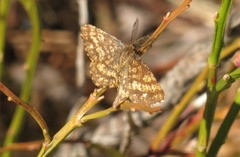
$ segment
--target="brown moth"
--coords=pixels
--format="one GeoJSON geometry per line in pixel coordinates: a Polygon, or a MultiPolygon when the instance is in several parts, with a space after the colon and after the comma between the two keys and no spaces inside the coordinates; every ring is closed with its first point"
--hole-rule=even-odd
{"type": "MultiPolygon", "coordinates": [[[[91,61],[89,68],[90,75],[92,80],[96,86],[100,87],[109,88],[117,88],[117,95],[113,103],[113,107],[117,107],[123,103],[127,102],[135,104],[139,104],[147,106],[152,108],[161,106],[161,102],[164,98],[164,93],[160,85],[146,64],[142,62],[141,55],[145,52],[137,51],[141,49],[141,45],[147,38],[142,38],[128,45],[123,43],[119,40],[113,36],[94,26],[86,24],[81,27],[81,36],[84,42],[85,50],[87,55],[91,61]]],[[[136,33],[133,31],[133,35],[136,33]]],[[[150,47],[152,45],[146,45],[150,47]]]]}

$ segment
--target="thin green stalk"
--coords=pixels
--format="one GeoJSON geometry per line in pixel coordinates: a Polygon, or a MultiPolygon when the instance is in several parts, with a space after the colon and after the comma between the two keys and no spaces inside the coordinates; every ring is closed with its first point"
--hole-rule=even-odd
{"type": "MultiPolygon", "coordinates": [[[[89,98],[86,102],[77,112],[55,135],[50,143],[44,143],[42,147],[40,153],[39,151],[38,157],[45,157],[51,153],[58,145],[62,140],[63,140],[75,129],[82,126],[88,119],[84,120],[81,119],[85,118],[83,116],[93,107],[100,101],[103,99],[103,96],[101,96],[106,89],[102,88],[99,89],[94,91],[93,94],[91,94],[89,98]]],[[[112,112],[111,111],[110,112],[99,114],[101,115],[97,114],[94,118],[94,116],[91,116],[89,117],[93,119],[95,118],[99,118],[107,115],[112,112]]]]}
{"type": "MultiPolygon", "coordinates": [[[[22,0],[20,1],[25,8],[29,16],[30,20],[32,24],[32,31],[33,35],[32,42],[29,52],[28,57],[25,64],[26,72],[26,78],[24,82],[22,90],[21,89],[20,99],[28,103],[30,99],[31,89],[37,62],[40,50],[40,26],[36,2],[35,0],[22,0]]],[[[10,144],[16,140],[20,132],[23,125],[24,117],[25,117],[25,113],[24,109],[19,106],[16,107],[15,113],[9,128],[7,134],[6,138],[4,142],[4,146],[6,146],[10,144]]],[[[3,157],[9,157],[11,153],[7,152],[3,154],[3,157]]]]}
{"type": "Polygon", "coordinates": [[[111,107],[105,110],[99,111],[85,116],[81,119],[82,123],[84,123],[90,120],[91,120],[107,116],[108,115],[111,113],[118,111],[119,110],[113,107],[111,107]]]}
{"type": "Polygon", "coordinates": [[[217,71],[219,62],[220,54],[223,47],[223,45],[224,35],[226,22],[232,2],[234,0],[222,0],[221,6],[220,7],[219,14],[216,15],[215,22],[215,35],[214,37],[212,49],[208,59],[208,66],[209,70],[208,74],[207,91],[207,97],[206,106],[204,111],[203,118],[200,124],[199,134],[198,145],[197,149],[196,154],[197,157],[205,157],[206,155],[206,151],[208,144],[209,136],[212,123],[216,107],[216,104],[219,94],[216,90],[217,71]]]}
{"type": "MultiPolygon", "coordinates": [[[[236,80],[240,78],[240,68],[237,68],[237,69],[228,74],[225,74],[223,78],[218,81],[216,85],[216,89],[217,93],[219,93],[229,88],[236,80]]],[[[196,130],[195,128],[199,127],[200,121],[196,120],[197,121],[193,120],[196,122],[191,123],[194,125],[189,125],[188,127],[184,128],[184,133],[187,134],[191,132],[197,131],[196,130]]],[[[177,137],[174,139],[173,146],[175,141],[176,144],[177,143],[183,138],[185,137],[183,136],[184,137],[180,136],[182,137],[177,137]]],[[[215,138],[219,138],[220,137],[220,138],[223,142],[225,138],[226,137],[218,135],[220,136],[215,138]]],[[[215,155],[209,155],[209,157],[213,157],[215,155]]],[[[212,144],[211,147],[214,147],[215,144],[212,144]]],[[[219,142],[219,139],[215,140],[219,142]]],[[[213,148],[215,152],[216,151],[215,148],[213,148]]],[[[230,123],[228,124],[231,124],[231,121],[229,121],[230,123]]],[[[237,108],[235,107],[234,107],[235,109],[237,108]]],[[[231,110],[230,114],[232,112],[231,110]]],[[[168,123],[168,122],[169,121],[165,122],[168,123]]],[[[226,126],[222,127],[225,128],[225,127],[226,126]]],[[[221,135],[223,135],[222,132],[221,135]]],[[[220,128],[219,130],[221,131],[220,128]]],[[[221,146],[220,144],[219,147],[221,146]]],[[[234,113],[233,114],[234,116],[234,113]]]]}
{"type": "Polygon", "coordinates": [[[231,127],[239,112],[240,108],[240,89],[238,89],[237,96],[236,94],[235,100],[231,106],[231,107],[225,118],[220,127],[219,130],[212,143],[207,154],[207,157],[212,157],[216,156],[220,148],[224,143],[226,139],[226,137],[231,127]]]}
{"type": "Polygon", "coordinates": [[[170,116],[164,124],[161,129],[158,133],[158,134],[152,143],[151,149],[153,150],[157,150],[159,146],[162,142],[162,141],[169,131],[171,130],[175,123],[177,119],[182,112],[186,107],[188,104],[188,103],[197,92],[198,90],[198,85],[206,78],[207,72],[207,68],[205,68],[201,73],[195,80],[191,87],[184,96],[179,103],[179,104],[176,105],[173,111],[170,116]]]}
{"type": "MultiPolygon", "coordinates": [[[[183,97],[179,103],[173,111],[167,120],[161,128],[161,129],[158,133],[151,146],[152,150],[156,150],[162,142],[162,141],[164,138],[174,125],[178,117],[182,112],[186,106],[187,104],[197,91],[197,85],[201,83],[204,79],[208,68],[206,66],[205,69],[199,74],[198,78],[196,78],[192,86],[191,87],[183,97]]],[[[226,46],[223,50],[220,58],[223,59],[227,56],[234,52],[236,50],[240,48],[240,39],[238,38],[236,38],[233,42],[226,46]]],[[[226,81],[220,80],[221,82],[216,85],[216,88],[218,92],[227,88],[226,86],[229,86],[229,84],[226,85],[226,81]]],[[[235,72],[236,73],[232,75],[234,75],[237,73],[235,72]]]]}
{"type": "MultiPolygon", "coordinates": [[[[208,59],[208,64],[209,62],[210,66],[214,66],[218,65],[219,61],[220,53],[223,47],[224,36],[225,32],[225,28],[227,19],[231,5],[233,0],[222,0],[221,7],[220,5],[219,13],[215,15],[215,35],[213,40],[213,44],[212,49],[210,55],[208,59]]],[[[208,82],[211,83],[213,82],[208,82]]]]}
{"type": "MultiPolygon", "coordinates": [[[[216,85],[216,92],[219,93],[229,88],[230,86],[231,88],[232,83],[233,83],[238,79],[240,78],[240,68],[238,68],[236,69],[230,73],[229,74],[225,74],[222,79],[219,80],[216,85]]],[[[198,123],[197,121],[193,123],[194,125],[194,126],[190,125],[189,127],[185,128],[184,132],[185,132],[187,128],[188,131],[190,127],[191,131],[192,132],[196,131],[193,129],[197,127],[196,126],[199,126],[200,120],[198,123]]],[[[176,140],[174,138],[174,143],[177,140],[181,139],[183,137],[177,137],[176,140]]],[[[166,124],[168,122],[167,120],[166,124]]]]}
{"type": "Polygon", "coordinates": [[[0,0],[0,81],[1,81],[3,74],[3,68],[4,64],[3,60],[4,56],[5,40],[6,32],[7,22],[7,18],[10,2],[10,0],[0,0]]]}

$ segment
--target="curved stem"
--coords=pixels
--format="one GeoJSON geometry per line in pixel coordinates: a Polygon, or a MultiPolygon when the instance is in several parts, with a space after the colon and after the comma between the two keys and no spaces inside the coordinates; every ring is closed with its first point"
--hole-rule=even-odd
{"type": "Polygon", "coordinates": [[[42,117],[36,109],[32,106],[27,104],[23,101],[20,99],[14,94],[6,87],[0,82],[0,89],[7,97],[8,95],[8,100],[11,101],[12,101],[18,105],[24,108],[35,120],[38,124],[42,130],[44,138],[46,143],[49,143],[50,141],[50,136],[48,131],[48,127],[42,117]]]}
{"type": "MultiPolygon", "coordinates": [[[[31,46],[28,55],[27,61],[25,62],[26,74],[26,78],[23,85],[21,93],[20,98],[21,99],[26,102],[29,102],[31,91],[33,79],[39,54],[40,50],[40,26],[38,12],[36,2],[35,0],[22,0],[19,2],[21,2],[28,14],[31,22],[32,24],[32,29],[33,37],[31,46]]],[[[14,116],[12,120],[5,139],[4,144],[6,146],[10,144],[16,140],[20,132],[21,128],[23,125],[24,118],[25,116],[25,112],[23,108],[19,106],[18,105],[15,111],[14,116]]],[[[11,153],[7,152],[2,155],[5,157],[9,157],[11,153]]]]}

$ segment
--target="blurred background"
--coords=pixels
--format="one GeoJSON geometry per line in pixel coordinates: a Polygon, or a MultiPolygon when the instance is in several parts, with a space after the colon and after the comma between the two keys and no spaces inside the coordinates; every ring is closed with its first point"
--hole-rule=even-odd
{"type": "MultiPolygon", "coordinates": [[[[36,107],[47,123],[52,137],[66,122],[68,117],[76,111],[96,88],[89,77],[88,70],[89,60],[81,50],[83,45],[79,42],[80,25],[86,23],[92,24],[119,39],[126,44],[130,43],[133,24],[138,17],[139,21],[138,38],[154,31],[161,22],[166,13],[174,10],[183,1],[165,0],[78,0],[37,0],[41,29],[41,51],[36,70],[30,104],[36,107]]],[[[150,145],[161,125],[166,119],[173,106],[177,104],[192,82],[206,64],[208,55],[210,51],[214,30],[214,17],[219,8],[221,0],[193,0],[190,7],[172,22],[165,30],[147,53],[143,55],[143,59],[160,82],[166,94],[163,113],[155,116],[150,116],[143,113],[133,113],[134,125],[129,123],[129,118],[125,112],[119,112],[90,122],[75,131],[60,147],[52,156],[69,156],[73,157],[88,156],[110,156],[102,146],[107,146],[125,153],[129,156],[148,156],[150,145]],[[100,144],[96,146],[88,146],[89,143],[100,144]],[[129,136],[133,137],[129,142],[129,136]]],[[[12,1],[8,15],[5,52],[4,61],[5,65],[4,70],[3,83],[17,95],[19,95],[25,76],[24,65],[32,39],[31,28],[31,22],[22,5],[17,1],[12,1]]],[[[12,118],[16,105],[7,101],[6,97],[1,92],[0,97],[0,143],[2,143],[12,118]]],[[[40,128],[28,113],[18,142],[35,141],[43,139],[40,128]]],[[[236,18],[227,26],[230,26],[226,39],[226,43],[234,39],[238,32],[235,22],[239,21],[240,15],[236,13],[239,8],[240,0],[235,0],[230,16],[236,18]]],[[[226,157],[240,154],[234,147],[240,141],[235,132],[239,129],[240,122],[236,122],[231,141],[226,147],[221,154],[227,153],[226,157]]],[[[194,153],[196,146],[196,133],[186,139],[176,147],[183,152],[194,153]]],[[[93,109],[93,112],[110,107],[115,97],[116,89],[110,89],[105,92],[105,99],[93,109]]],[[[15,151],[12,156],[37,156],[38,149],[30,150],[15,151]]],[[[224,104],[230,104],[234,96],[231,92],[237,89],[232,89],[224,98],[224,104]]],[[[197,108],[190,114],[197,112],[197,108]]],[[[223,71],[227,66],[222,66],[223,71]]],[[[204,89],[200,94],[204,94],[204,89]]]]}

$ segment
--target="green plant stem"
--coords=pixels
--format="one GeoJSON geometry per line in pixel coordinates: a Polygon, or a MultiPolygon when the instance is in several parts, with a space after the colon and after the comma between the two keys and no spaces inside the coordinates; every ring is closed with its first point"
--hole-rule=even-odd
{"type": "Polygon", "coordinates": [[[197,92],[199,89],[198,90],[198,85],[202,83],[204,80],[207,74],[207,68],[205,68],[197,78],[191,86],[191,87],[184,96],[179,103],[179,104],[176,105],[173,111],[170,116],[164,124],[159,132],[157,136],[152,143],[151,149],[153,150],[157,150],[160,144],[169,131],[171,130],[175,123],[177,119],[182,112],[186,107],[188,104],[188,103],[197,92]]]}
{"type": "Polygon", "coordinates": [[[84,123],[90,120],[97,119],[95,118],[99,118],[109,115],[111,113],[116,112],[114,111],[118,111],[118,109],[111,107],[105,110],[94,113],[84,116],[81,120],[82,123],[84,123]]]}
{"type": "MultiPolygon", "coordinates": [[[[210,55],[208,59],[209,66],[214,66],[212,67],[218,66],[219,61],[219,57],[222,49],[223,47],[223,43],[224,39],[225,29],[226,23],[230,8],[231,8],[231,3],[232,5],[233,0],[222,0],[222,2],[220,8],[219,13],[215,15],[215,35],[214,37],[212,49],[210,55]]],[[[211,83],[215,83],[210,80],[209,85],[213,86],[215,85],[211,83]]]]}
{"type": "Polygon", "coordinates": [[[5,40],[6,33],[7,21],[7,17],[9,8],[10,0],[0,0],[0,81],[2,80],[3,72],[4,60],[3,62],[4,56],[5,40]]]}
{"type": "MultiPolygon", "coordinates": [[[[99,96],[103,95],[101,94],[107,89],[101,88],[102,89],[95,90],[93,94],[91,94],[89,98],[86,102],[77,112],[55,135],[50,143],[44,143],[41,150],[38,155],[40,157],[44,157],[50,154],[59,143],[63,140],[75,129],[82,126],[87,120],[82,120],[84,115],[93,107],[100,101],[104,98],[99,96]]],[[[101,115],[97,114],[95,117],[89,116],[93,118],[93,119],[108,115],[111,111],[110,112],[99,114],[101,115]]]]}
{"type": "MultiPolygon", "coordinates": [[[[22,0],[20,1],[26,10],[29,16],[30,20],[32,24],[33,36],[32,43],[29,52],[27,60],[25,64],[26,72],[26,78],[24,82],[22,90],[21,89],[20,99],[28,103],[30,99],[30,95],[32,86],[33,79],[40,50],[40,38],[41,40],[40,33],[40,26],[36,2],[35,0],[22,0]]],[[[6,138],[4,142],[4,146],[6,146],[10,144],[15,141],[19,134],[23,125],[23,121],[25,116],[25,112],[23,108],[19,106],[17,106],[12,121],[8,130],[6,138]]],[[[11,153],[7,152],[3,154],[3,157],[9,157],[11,153]]]]}
{"type": "Polygon", "coordinates": [[[234,102],[233,104],[232,104],[230,109],[220,127],[219,130],[212,143],[207,154],[207,157],[211,157],[216,156],[222,144],[224,144],[227,135],[231,127],[239,112],[240,108],[240,90],[239,88],[234,102]]]}
{"type": "Polygon", "coordinates": [[[200,124],[199,135],[198,144],[196,154],[197,157],[205,157],[206,155],[206,151],[208,144],[209,136],[212,123],[214,114],[215,113],[216,105],[219,93],[217,93],[215,88],[216,86],[217,75],[217,71],[218,67],[220,54],[223,46],[224,35],[226,22],[232,2],[232,0],[222,0],[221,6],[220,7],[219,14],[216,15],[215,22],[215,35],[214,37],[212,49],[208,59],[208,66],[209,70],[208,74],[207,91],[207,97],[206,106],[204,111],[203,118],[200,124]]]}
{"type": "MultiPolygon", "coordinates": [[[[225,74],[223,78],[218,81],[216,85],[216,92],[219,93],[220,93],[225,90],[229,88],[236,80],[240,78],[240,68],[237,68],[237,69],[228,74],[225,74]]],[[[202,118],[199,118],[201,113],[199,113],[198,112],[197,117],[195,117],[193,121],[192,119],[191,125],[190,125],[185,128],[182,129],[185,130],[181,133],[180,131],[181,136],[174,138],[173,145],[175,145],[175,143],[179,143],[179,141],[180,141],[185,137],[184,134],[190,135],[191,133],[196,131],[200,124],[200,120],[198,120],[202,118]]],[[[219,142],[219,140],[222,141],[220,140],[224,141],[225,137],[223,136],[218,136],[216,140],[217,141],[219,142]]],[[[216,145],[212,143],[211,146],[212,147],[214,147],[216,145]]],[[[233,119],[230,119],[229,124],[231,124],[231,120],[233,119]]],[[[209,155],[209,157],[215,156],[213,155],[209,155]]],[[[215,152],[216,151],[215,148],[213,148],[215,152]]],[[[226,129],[224,125],[225,130],[223,131],[226,131],[226,129]]],[[[232,116],[236,113],[234,112],[232,116]]],[[[236,107],[233,108],[236,109],[236,107]]],[[[231,110],[230,114],[232,112],[231,110]]],[[[219,129],[220,131],[222,130],[220,129],[219,129]]],[[[223,135],[222,132],[221,135],[223,135]]],[[[220,144],[219,147],[221,146],[220,144]]]]}
{"type": "Polygon", "coordinates": [[[238,79],[240,78],[240,68],[238,68],[236,69],[230,73],[229,74],[225,74],[222,79],[219,80],[216,85],[216,92],[220,94],[222,91],[229,88],[233,82],[234,82],[238,79]]]}
{"type": "MultiPolygon", "coordinates": [[[[208,68],[206,66],[205,68],[199,75],[195,80],[192,86],[191,87],[183,97],[177,106],[173,111],[167,120],[163,125],[157,135],[157,136],[152,143],[151,147],[153,151],[157,149],[164,138],[174,125],[178,118],[178,117],[182,112],[185,108],[187,104],[197,92],[197,88],[196,88],[198,84],[202,84],[201,83],[204,79],[204,77],[208,68]]],[[[224,48],[221,54],[220,60],[221,59],[223,59],[232,53],[236,50],[240,48],[240,38],[236,38],[236,39],[224,48]]],[[[224,88],[228,88],[222,84],[217,84],[217,90],[221,89],[222,90],[221,86],[224,86],[224,88]]],[[[224,83],[226,82],[225,80],[224,83]]]]}

